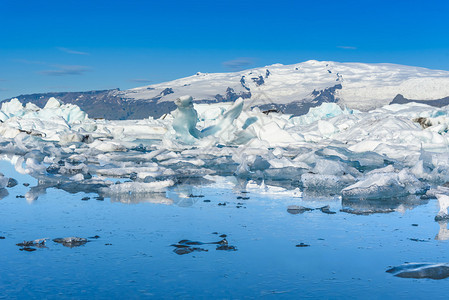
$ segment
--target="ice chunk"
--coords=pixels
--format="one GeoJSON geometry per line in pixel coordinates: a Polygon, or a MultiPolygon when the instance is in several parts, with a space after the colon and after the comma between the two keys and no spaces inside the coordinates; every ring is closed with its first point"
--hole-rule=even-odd
{"type": "Polygon", "coordinates": [[[438,222],[439,226],[439,231],[437,235],[435,236],[435,240],[449,240],[449,233],[448,224],[448,220],[442,220],[438,222]]]}
{"type": "Polygon", "coordinates": [[[2,174],[1,172],[0,174],[0,189],[5,188],[7,186],[8,182],[9,179],[2,174]]]}
{"type": "Polygon", "coordinates": [[[307,125],[320,120],[334,117],[344,113],[348,114],[352,114],[354,112],[351,110],[342,110],[337,104],[333,103],[322,103],[320,106],[311,108],[307,114],[299,117],[292,118],[293,122],[298,125],[307,125]]]}
{"type": "Polygon", "coordinates": [[[337,131],[337,128],[331,123],[327,121],[323,120],[319,120],[318,123],[318,129],[322,136],[328,137],[337,131]]]}
{"type": "Polygon", "coordinates": [[[286,145],[303,140],[297,134],[296,136],[297,138],[293,135],[284,130],[282,130],[276,122],[271,122],[266,124],[262,127],[253,127],[256,132],[257,136],[260,140],[268,141],[267,142],[272,145],[286,145]]]}
{"type": "Polygon", "coordinates": [[[29,111],[37,111],[41,109],[35,104],[31,102],[29,102],[25,105],[25,109],[29,111]]]}
{"type": "Polygon", "coordinates": [[[445,194],[438,193],[435,195],[438,200],[439,206],[439,211],[436,217],[434,218],[437,220],[449,219],[448,209],[449,205],[449,195],[445,194]]]}
{"type": "Polygon", "coordinates": [[[233,106],[217,119],[217,124],[206,128],[201,131],[196,128],[198,119],[198,115],[193,106],[193,100],[191,96],[182,96],[175,101],[177,108],[172,114],[174,119],[173,120],[172,126],[176,133],[177,138],[187,143],[192,143],[197,139],[213,136],[217,138],[231,139],[232,123],[240,114],[243,108],[243,100],[240,98],[236,100],[233,106]]]}
{"type": "Polygon", "coordinates": [[[74,181],[80,181],[84,180],[84,178],[83,174],[79,173],[80,174],[77,174],[71,177],[70,179],[74,181]]]}
{"type": "Polygon", "coordinates": [[[177,106],[177,109],[171,113],[173,117],[172,127],[176,132],[178,138],[188,143],[192,143],[196,139],[200,138],[200,131],[196,127],[198,116],[196,111],[193,106],[193,98],[190,96],[182,96],[174,101],[177,106]]]}
{"type": "Polygon", "coordinates": [[[62,244],[63,246],[71,248],[80,246],[85,244],[89,241],[87,239],[78,237],[68,237],[64,238],[57,238],[53,239],[54,242],[62,244]]]}
{"type": "Polygon", "coordinates": [[[79,142],[92,143],[93,141],[93,139],[91,135],[89,134],[83,134],[76,132],[69,132],[71,133],[61,134],[59,139],[61,144],[66,144],[70,143],[79,142]]]}
{"type": "MultiPolygon", "coordinates": [[[[315,167],[313,168],[313,172],[317,174],[339,175],[340,176],[344,175],[347,171],[349,173],[348,166],[343,165],[341,162],[333,160],[322,159],[318,159],[315,164],[315,167]]],[[[354,169],[353,172],[355,171],[354,169]]]]}
{"type": "Polygon", "coordinates": [[[345,198],[356,198],[367,199],[400,197],[412,194],[419,194],[425,192],[425,185],[405,169],[397,173],[395,172],[389,172],[383,173],[381,172],[368,174],[362,179],[356,183],[343,189],[341,194],[345,198]]]}
{"type": "Polygon", "coordinates": [[[47,102],[44,108],[45,109],[51,109],[60,108],[63,104],[63,102],[53,97],[51,97],[47,102]]]}
{"type": "Polygon", "coordinates": [[[163,181],[157,181],[145,183],[143,182],[128,182],[112,185],[102,191],[106,194],[119,194],[124,193],[129,194],[152,193],[165,191],[166,188],[174,185],[174,181],[170,180],[165,180],[163,181]]]}
{"type": "Polygon", "coordinates": [[[90,144],[89,143],[89,147],[94,148],[100,151],[105,152],[124,151],[128,150],[127,149],[125,146],[118,142],[110,141],[106,141],[96,140],[90,144]]]}
{"type": "Polygon", "coordinates": [[[3,102],[1,108],[1,112],[2,110],[3,114],[9,117],[16,116],[14,115],[19,116],[23,115],[24,111],[22,110],[24,109],[22,104],[17,98],[13,98],[8,102],[3,102]]]}
{"type": "Polygon", "coordinates": [[[392,268],[385,272],[391,273],[395,276],[405,278],[414,278],[419,279],[423,278],[438,279],[443,279],[449,277],[449,263],[407,263],[400,266],[392,268]]]}

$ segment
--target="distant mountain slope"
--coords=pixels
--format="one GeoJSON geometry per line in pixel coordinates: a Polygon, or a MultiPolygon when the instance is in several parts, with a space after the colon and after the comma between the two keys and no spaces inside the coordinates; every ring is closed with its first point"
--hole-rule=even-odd
{"type": "MultiPolygon", "coordinates": [[[[111,119],[137,119],[150,116],[157,117],[174,109],[173,100],[182,95],[191,95],[196,102],[212,102],[233,101],[239,97],[244,98],[247,107],[259,106],[263,109],[275,109],[298,115],[306,113],[310,107],[317,106],[324,102],[333,102],[360,110],[368,110],[388,104],[399,94],[405,99],[416,99],[432,105],[442,101],[432,101],[449,97],[449,72],[408,66],[389,64],[344,63],[312,60],[292,65],[283,65],[279,64],[232,73],[198,73],[192,76],[171,81],[122,91],[114,90],[73,93],[51,93],[18,96],[19,100],[26,102],[33,102],[41,106],[51,95],[65,102],[77,104],[92,117],[101,117],[111,119]]],[[[405,101],[398,98],[394,101],[405,101]]]]}
{"type": "Polygon", "coordinates": [[[158,117],[176,108],[175,104],[171,102],[167,102],[158,104],[151,101],[137,101],[130,99],[123,99],[118,89],[93,91],[81,92],[59,92],[23,95],[17,97],[22,103],[26,103],[30,102],[34,103],[40,107],[44,107],[49,98],[54,97],[61,100],[65,103],[77,104],[81,109],[88,113],[89,117],[94,118],[117,119],[139,119],[148,118],[149,116],[158,117]]]}
{"type": "Polygon", "coordinates": [[[404,98],[404,96],[400,94],[398,94],[393,100],[390,104],[404,104],[412,102],[421,103],[437,107],[441,107],[449,105],[449,96],[441,99],[428,100],[424,100],[410,99],[404,98]]]}

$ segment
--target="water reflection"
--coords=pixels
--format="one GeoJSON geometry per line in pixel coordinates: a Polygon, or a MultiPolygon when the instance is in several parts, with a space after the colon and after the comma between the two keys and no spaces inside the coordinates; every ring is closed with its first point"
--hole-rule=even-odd
{"type": "Polygon", "coordinates": [[[1,188],[0,191],[0,200],[8,196],[9,195],[8,191],[4,188],[1,188]]]}
{"type": "MultiPolygon", "coordinates": [[[[43,173],[38,173],[26,170],[23,157],[16,155],[5,155],[1,157],[12,163],[16,172],[28,176],[32,175],[37,181],[37,185],[30,188],[24,195],[29,203],[35,201],[41,196],[47,193],[47,189],[52,188],[60,189],[73,194],[81,192],[97,194],[99,199],[110,198],[111,202],[117,202],[129,204],[144,203],[149,203],[169,205],[176,205],[182,207],[190,207],[201,201],[205,200],[202,191],[202,187],[220,188],[232,191],[236,195],[245,196],[251,194],[264,194],[270,197],[300,198],[304,201],[320,201],[320,199],[334,202],[333,209],[341,212],[360,215],[368,215],[381,213],[400,212],[411,210],[420,205],[427,204],[429,200],[424,200],[414,195],[406,197],[386,199],[341,199],[338,194],[330,194],[324,195],[310,191],[302,192],[290,181],[276,181],[252,180],[231,176],[224,177],[220,176],[193,177],[176,177],[176,184],[168,189],[160,191],[150,191],[128,192],[126,189],[117,193],[108,193],[107,188],[115,183],[107,179],[94,176],[88,179],[75,180],[66,176],[43,173]]],[[[436,194],[440,207],[439,217],[446,216],[449,203],[449,197],[445,194],[436,194]]],[[[441,229],[436,239],[447,239],[447,226],[440,224],[441,229]]],[[[0,199],[6,197],[10,193],[5,189],[0,189],[0,199]]],[[[132,183],[131,179],[123,178],[120,180],[132,183]]]]}
{"type": "Polygon", "coordinates": [[[367,215],[379,213],[401,212],[403,213],[408,210],[411,210],[418,206],[427,204],[429,200],[424,200],[417,196],[413,195],[410,195],[405,197],[385,199],[346,199],[346,198],[342,200],[342,211],[348,213],[362,215],[367,215]]]}
{"type": "Polygon", "coordinates": [[[156,204],[173,205],[174,201],[171,199],[166,197],[164,193],[148,193],[128,194],[117,194],[109,195],[111,202],[118,202],[126,204],[150,203],[156,204]]]}
{"type": "MultiPolygon", "coordinates": [[[[436,193],[436,197],[438,201],[439,205],[439,211],[435,219],[436,220],[438,221],[445,220],[449,219],[448,209],[449,205],[449,195],[441,193],[436,193]]],[[[449,189],[444,187],[440,187],[439,189],[440,191],[449,192],[449,189]]]]}
{"type": "Polygon", "coordinates": [[[438,222],[439,226],[439,231],[437,235],[435,236],[435,240],[439,240],[441,241],[445,240],[449,240],[449,233],[448,224],[448,220],[443,220],[445,221],[440,221],[438,222]]]}

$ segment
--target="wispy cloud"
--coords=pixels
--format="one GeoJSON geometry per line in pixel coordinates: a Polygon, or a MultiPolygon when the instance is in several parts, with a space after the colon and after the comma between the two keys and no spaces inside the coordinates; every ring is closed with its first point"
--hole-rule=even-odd
{"type": "Polygon", "coordinates": [[[23,59],[15,59],[12,61],[21,63],[25,64],[34,65],[44,65],[48,63],[42,61],[38,61],[23,59]]]}
{"type": "Polygon", "coordinates": [[[348,50],[356,50],[357,48],[358,47],[350,46],[337,46],[337,48],[348,50]]]}
{"type": "Polygon", "coordinates": [[[75,88],[72,86],[67,86],[62,85],[58,86],[46,86],[45,88],[52,90],[65,90],[75,88]]]}
{"type": "Polygon", "coordinates": [[[58,47],[57,49],[61,51],[69,54],[82,55],[90,55],[89,53],[85,52],[78,51],[71,49],[63,47],[58,47]]]}
{"type": "Polygon", "coordinates": [[[224,67],[230,70],[234,71],[241,70],[250,66],[254,64],[254,60],[253,58],[245,57],[240,57],[242,58],[237,58],[232,60],[226,61],[222,63],[224,67]]]}
{"type": "Polygon", "coordinates": [[[130,79],[131,82],[142,83],[151,83],[151,80],[145,79],[130,79]]]}
{"type": "Polygon", "coordinates": [[[74,65],[55,65],[54,67],[57,69],[39,71],[41,72],[38,72],[43,75],[54,76],[78,75],[82,75],[91,70],[90,68],[86,66],[74,65]]]}

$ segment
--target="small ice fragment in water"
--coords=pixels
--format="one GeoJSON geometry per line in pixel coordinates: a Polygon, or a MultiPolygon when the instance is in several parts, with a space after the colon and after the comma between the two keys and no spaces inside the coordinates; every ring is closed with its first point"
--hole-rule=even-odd
{"type": "Polygon", "coordinates": [[[390,213],[396,211],[393,209],[389,208],[369,209],[356,209],[348,207],[346,207],[341,209],[340,208],[340,212],[343,212],[356,215],[367,215],[378,214],[382,213],[382,214],[386,213],[390,213]]]}
{"type": "Polygon", "coordinates": [[[332,211],[330,211],[330,207],[331,206],[328,205],[324,206],[318,209],[322,212],[328,214],[336,214],[336,212],[332,211]]]}
{"type": "Polygon", "coordinates": [[[183,248],[177,248],[172,251],[179,255],[182,255],[191,253],[195,251],[196,252],[208,252],[208,250],[206,249],[195,247],[187,247],[183,248]]]}
{"type": "Polygon", "coordinates": [[[416,178],[416,177],[405,169],[397,173],[395,172],[377,172],[377,170],[370,172],[363,178],[359,181],[347,187],[342,190],[342,195],[344,199],[383,199],[417,194],[421,194],[425,192],[425,185],[416,178]]]}
{"type": "Polygon", "coordinates": [[[209,250],[197,247],[192,247],[190,246],[203,245],[204,243],[196,241],[184,240],[182,240],[175,244],[170,245],[176,248],[172,251],[179,255],[182,255],[194,252],[194,251],[199,252],[206,252],[209,250]]]}
{"type": "Polygon", "coordinates": [[[16,186],[18,183],[18,181],[13,178],[9,178],[6,187],[10,188],[16,186]]]}
{"type": "Polygon", "coordinates": [[[429,241],[421,239],[415,238],[409,238],[409,240],[417,242],[427,242],[429,241]]]}
{"type": "Polygon", "coordinates": [[[23,251],[32,252],[37,250],[38,249],[34,248],[26,246],[26,247],[21,248],[18,250],[23,251]]]}
{"type": "Polygon", "coordinates": [[[403,278],[414,278],[419,279],[423,278],[438,279],[443,279],[449,277],[449,263],[408,263],[397,267],[393,267],[385,272],[391,273],[395,276],[403,278]]]}
{"type": "Polygon", "coordinates": [[[301,206],[295,205],[291,205],[287,207],[287,212],[291,214],[298,214],[303,213],[307,211],[312,211],[313,209],[301,206]]]}
{"type": "Polygon", "coordinates": [[[205,196],[203,195],[197,195],[189,194],[188,197],[191,198],[201,198],[205,196]]]}
{"type": "MultiPolygon", "coordinates": [[[[204,245],[209,245],[213,244],[218,245],[216,249],[216,250],[233,251],[237,251],[237,247],[230,245],[228,245],[228,241],[224,237],[221,241],[205,243],[197,241],[183,240],[180,241],[176,244],[172,244],[171,246],[176,248],[172,251],[179,255],[181,255],[191,253],[195,251],[199,251],[197,252],[203,251],[207,252],[208,250],[203,248],[193,247],[191,246],[204,245]]],[[[227,236],[223,234],[222,234],[221,236],[227,236]]],[[[212,234],[218,234],[216,232],[212,234]]]]}
{"type": "Polygon", "coordinates": [[[73,247],[77,247],[85,244],[89,241],[87,239],[78,237],[67,237],[65,238],[57,238],[53,239],[54,242],[62,244],[63,246],[72,248],[73,247]]]}
{"type": "Polygon", "coordinates": [[[225,245],[221,245],[217,247],[216,250],[232,251],[237,251],[236,247],[235,246],[225,245]]]}
{"type": "Polygon", "coordinates": [[[24,247],[34,246],[40,248],[44,248],[45,246],[46,240],[50,238],[40,238],[42,239],[38,239],[30,241],[24,241],[20,243],[16,244],[17,246],[24,247]]]}

